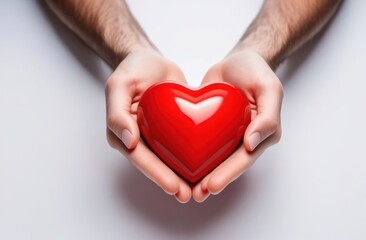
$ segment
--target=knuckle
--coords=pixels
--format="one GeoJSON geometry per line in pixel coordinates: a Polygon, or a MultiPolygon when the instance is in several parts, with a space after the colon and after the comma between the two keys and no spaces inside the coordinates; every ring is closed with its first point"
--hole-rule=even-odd
{"type": "Polygon", "coordinates": [[[282,134],[282,132],[280,128],[274,135],[274,141],[273,139],[274,144],[276,144],[280,141],[282,134]]]}
{"type": "Polygon", "coordinates": [[[118,81],[116,77],[112,75],[113,76],[110,76],[106,82],[105,87],[105,91],[107,95],[111,90],[117,86],[118,81]]]}
{"type": "Polygon", "coordinates": [[[159,184],[166,192],[170,194],[174,194],[178,192],[179,190],[179,183],[178,181],[174,181],[171,179],[167,177],[162,177],[160,180],[160,184],[159,184]]]}
{"type": "Polygon", "coordinates": [[[208,186],[209,192],[213,194],[217,194],[222,191],[222,189],[226,186],[226,182],[225,179],[218,177],[213,177],[209,179],[208,186]]]}
{"type": "Polygon", "coordinates": [[[109,114],[107,117],[107,124],[108,128],[112,130],[113,131],[114,131],[119,128],[117,127],[121,124],[118,123],[120,123],[120,119],[118,115],[114,114],[109,114]]]}
{"type": "Polygon", "coordinates": [[[283,86],[281,82],[277,77],[276,79],[273,83],[273,87],[276,92],[281,96],[281,100],[282,99],[284,94],[284,90],[283,86]]]}
{"type": "Polygon", "coordinates": [[[267,123],[269,131],[272,133],[276,132],[280,129],[280,125],[279,120],[275,119],[270,119],[266,121],[269,123],[267,123]]]}
{"type": "Polygon", "coordinates": [[[261,78],[261,79],[257,81],[257,87],[259,87],[263,89],[267,89],[269,91],[274,92],[280,96],[281,98],[282,99],[284,92],[283,86],[279,78],[272,72],[269,76],[261,78]]]}
{"type": "Polygon", "coordinates": [[[136,79],[138,79],[138,76],[130,74],[126,72],[123,72],[123,74],[119,73],[120,74],[112,74],[107,80],[105,85],[105,89],[106,93],[110,92],[115,89],[132,87],[135,82],[136,79]]]}

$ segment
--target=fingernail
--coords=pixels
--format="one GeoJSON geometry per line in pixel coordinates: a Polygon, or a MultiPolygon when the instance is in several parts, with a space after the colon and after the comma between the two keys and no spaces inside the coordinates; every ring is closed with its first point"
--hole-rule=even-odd
{"type": "Polygon", "coordinates": [[[249,146],[252,152],[257,146],[258,146],[261,140],[261,137],[259,133],[257,132],[256,132],[250,136],[249,139],[249,146]]]}
{"type": "Polygon", "coordinates": [[[129,149],[131,148],[132,140],[132,134],[126,129],[125,128],[122,132],[122,134],[121,139],[125,146],[129,149]]]}

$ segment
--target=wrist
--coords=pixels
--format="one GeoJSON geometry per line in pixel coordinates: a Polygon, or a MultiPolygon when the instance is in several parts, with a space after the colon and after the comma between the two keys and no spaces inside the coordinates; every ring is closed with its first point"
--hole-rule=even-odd
{"type": "Polygon", "coordinates": [[[139,38],[132,39],[128,42],[125,41],[120,43],[114,44],[113,46],[109,46],[107,45],[105,49],[108,55],[107,59],[108,59],[109,64],[114,68],[116,68],[130,53],[138,51],[151,51],[158,52],[157,48],[152,44],[149,40],[142,36],[137,37],[139,38]]]}
{"type": "Polygon", "coordinates": [[[260,56],[271,68],[273,71],[277,68],[280,63],[282,59],[280,56],[280,53],[270,49],[266,46],[259,44],[254,44],[243,40],[238,43],[233,49],[230,53],[229,55],[234,54],[240,53],[253,54],[260,56]]]}

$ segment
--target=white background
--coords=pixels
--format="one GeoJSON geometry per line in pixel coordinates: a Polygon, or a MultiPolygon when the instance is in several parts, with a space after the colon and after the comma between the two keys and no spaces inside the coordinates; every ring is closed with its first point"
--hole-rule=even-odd
{"type": "MultiPolygon", "coordinates": [[[[285,86],[285,97],[282,112],[283,137],[279,144],[266,151],[250,170],[218,196],[212,197],[202,205],[192,201],[185,205],[179,204],[142,175],[122,156],[108,146],[105,136],[104,82],[112,71],[106,65],[51,14],[42,2],[34,1],[1,1],[0,12],[0,239],[174,239],[366,239],[366,159],[365,155],[366,111],[365,77],[366,33],[366,1],[346,1],[335,18],[325,31],[283,63],[277,73],[285,86]]],[[[152,40],[167,57],[180,65],[191,85],[197,86],[206,70],[225,55],[237,41],[260,7],[260,1],[238,0],[222,1],[141,0],[129,1],[132,11],[152,40]]]]}

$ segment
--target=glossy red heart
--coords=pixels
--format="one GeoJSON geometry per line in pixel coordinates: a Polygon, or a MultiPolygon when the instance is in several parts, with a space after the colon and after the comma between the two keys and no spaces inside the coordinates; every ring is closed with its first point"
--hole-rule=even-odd
{"type": "Polygon", "coordinates": [[[226,83],[214,83],[195,90],[173,82],[164,82],[153,86],[146,90],[140,101],[138,109],[138,122],[141,134],[148,145],[160,159],[178,174],[189,182],[194,183],[200,180],[228,157],[237,147],[241,142],[246,128],[250,121],[250,109],[248,100],[240,90],[226,83]]]}

